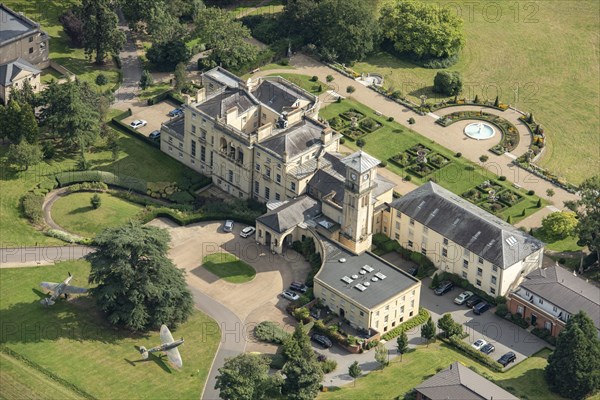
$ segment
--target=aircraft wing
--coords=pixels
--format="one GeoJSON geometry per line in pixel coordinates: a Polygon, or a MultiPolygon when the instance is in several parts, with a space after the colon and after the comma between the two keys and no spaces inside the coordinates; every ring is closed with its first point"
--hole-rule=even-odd
{"type": "Polygon", "coordinates": [[[73,294],[77,294],[86,293],[88,289],[84,288],[67,285],[63,290],[62,292],[64,293],[73,294]]]}
{"type": "Polygon", "coordinates": [[[48,282],[41,282],[40,286],[50,291],[54,291],[59,284],[60,283],[48,282]]]}
{"type": "Polygon", "coordinates": [[[182,368],[182,361],[178,348],[172,348],[174,349],[167,350],[166,353],[169,360],[174,366],[178,368],[182,368]]]}
{"type": "Polygon", "coordinates": [[[167,327],[164,323],[161,327],[160,332],[161,344],[164,344],[174,342],[173,336],[167,327]]]}

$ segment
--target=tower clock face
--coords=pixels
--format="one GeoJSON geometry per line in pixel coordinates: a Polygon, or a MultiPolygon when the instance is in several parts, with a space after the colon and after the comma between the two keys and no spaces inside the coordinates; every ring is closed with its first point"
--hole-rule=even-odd
{"type": "Polygon", "coordinates": [[[354,182],[356,180],[357,176],[355,173],[351,173],[351,178],[354,182]]]}
{"type": "Polygon", "coordinates": [[[367,181],[368,179],[368,174],[364,174],[366,175],[363,175],[363,181],[367,181]]]}

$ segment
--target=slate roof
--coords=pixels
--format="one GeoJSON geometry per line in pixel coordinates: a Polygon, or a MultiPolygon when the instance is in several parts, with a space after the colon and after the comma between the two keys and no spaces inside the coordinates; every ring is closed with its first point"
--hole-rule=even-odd
{"type": "Polygon", "coordinates": [[[368,171],[379,165],[380,161],[370,155],[360,150],[342,159],[341,162],[348,167],[360,173],[368,171]]]}
{"type": "Polygon", "coordinates": [[[515,396],[488,380],[458,362],[455,362],[446,369],[441,371],[425,381],[414,389],[432,400],[519,400],[515,396]]]}
{"type": "Polygon", "coordinates": [[[0,65],[0,85],[4,86],[8,86],[12,84],[14,78],[23,71],[28,71],[34,74],[40,74],[41,70],[38,69],[22,58],[15,59],[16,60],[0,65]]]}
{"type": "Polygon", "coordinates": [[[172,132],[167,132],[174,134],[177,138],[178,139],[182,141],[184,140],[185,124],[184,117],[180,116],[164,123],[164,125],[172,130],[172,132]]]}
{"type": "Polygon", "coordinates": [[[266,139],[259,143],[260,146],[270,150],[281,156],[286,152],[288,157],[292,158],[313,146],[321,143],[321,133],[324,127],[316,122],[308,118],[304,118],[300,122],[289,127],[284,131],[266,139]]]}
{"type": "Polygon", "coordinates": [[[302,222],[313,219],[321,213],[321,203],[309,196],[304,195],[296,199],[292,200],[273,210],[269,211],[258,218],[257,221],[279,233],[282,233],[302,222]]]}
{"type": "Polygon", "coordinates": [[[227,86],[231,88],[238,88],[243,81],[238,77],[225,69],[221,67],[216,67],[204,73],[206,75],[222,84],[227,86]]]}
{"type": "Polygon", "coordinates": [[[367,309],[371,309],[413,286],[419,284],[420,281],[367,251],[359,255],[355,255],[332,241],[326,239],[322,239],[325,250],[325,262],[315,279],[334,289],[339,293],[353,300],[367,309]],[[361,291],[355,288],[355,284],[368,282],[367,290],[361,291]],[[385,279],[374,282],[370,279],[378,273],[385,275],[385,279]],[[366,264],[374,270],[363,275],[360,271],[366,264]],[[341,279],[346,276],[351,278],[353,274],[357,276],[351,283],[347,283],[341,279]],[[346,259],[343,263],[338,260],[342,258],[346,259]]]}
{"type": "Polygon", "coordinates": [[[31,31],[38,29],[39,25],[23,15],[20,14],[0,3],[0,46],[11,40],[31,31]]]}
{"type": "Polygon", "coordinates": [[[585,311],[594,322],[596,328],[600,330],[600,288],[593,285],[574,275],[569,271],[564,268],[555,265],[547,268],[534,270],[526,276],[520,286],[530,292],[565,310],[571,314],[575,314],[581,310],[585,311]]]}
{"type": "Polygon", "coordinates": [[[237,107],[240,114],[244,112],[255,105],[256,103],[244,90],[227,88],[225,90],[212,97],[208,98],[196,107],[200,110],[213,118],[225,117],[227,111],[233,107],[237,107]]]}
{"type": "Polygon", "coordinates": [[[252,94],[257,98],[259,102],[268,106],[280,114],[288,108],[293,107],[298,100],[302,100],[311,101],[299,91],[278,81],[263,78],[258,86],[252,90],[252,94]]]}
{"type": "Polygon", "coordinates": [[[432,182],[428,182],[404,196],[391,202],[391,206],[452,241],[503,269],[507,268],[542,248],[543,243],[464,199],[432,182]]]}

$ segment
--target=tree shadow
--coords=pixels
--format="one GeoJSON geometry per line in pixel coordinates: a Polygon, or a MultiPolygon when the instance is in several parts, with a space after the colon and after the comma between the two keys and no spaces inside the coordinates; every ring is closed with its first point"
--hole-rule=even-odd
{"type": "MultiPolygon", "coordinates": [[[[156,364],[167,373],[171,374],[173,373],[171,369],[168,365],[164,360],[165,355],[157,355],[153,353],[149,353],[147,359],[142,358],[135,360],[130,360],[126,358],[123,359],[132,366],[136,367],[138,363],[154,362],[156,364]]],[[[139,354],[140,351],[140,347],[136,345],[134,347],[139,354]]]]}
{"type": "Polygon", "coordinates": [[[84,206],[72,210],[68,212],[69,215],[86,213],[93,210],[93,207],[91,206],[84,206]]]}

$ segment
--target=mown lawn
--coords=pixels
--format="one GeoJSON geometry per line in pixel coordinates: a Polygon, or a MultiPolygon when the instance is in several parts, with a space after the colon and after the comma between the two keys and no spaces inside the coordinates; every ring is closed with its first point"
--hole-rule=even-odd
{"type": "Polygon", "coordinates": [[[142,206],[127,201],[111,195],[107,193],[100,193],[101,205],[98,209],[93,209],[89,201],[94,194],[87,192],[69,194],[61,198],[55,202],[52,208],[52,217],[55,222],[67,231],[88,237],[93,237],[106,228],[111,227],[118,226],[128,222],[133,217],[142,209],[142,206]]]}
{"type": "MultiPolygon", "coordinates": [[[[395,122],[389,122],[383,117],[376,116],[372,109],[353,100],[347,99],[340,103],[333,103],[320,110],[320,116],[328,120],[352,108],[358,110],[367,117],[377,121],[382,127],[364,137],[367,144],[363,147],[366,152],[383,161],[419,143],[448,158],[452,163],[438,170],[430,175],[438,184],[459,195],[487,180],[498,178],[495,174],[462,157],[458,158],[449,150],[429,139],[395,122]]],[[[539,198],[535,196],[528,196],[525,191],[516,189],[508,182],[498,182],[504,187],[509,188],[523,196],[522,200],[511,207],[505,209],[497,215],[506,220],[509,215],[514,223],[539,210],[536,206],[539,198]],[[521,215],[525,209],[525,216],[521,215]]],[[[404,177],[409,174],[406,170],[388,160],[387,168],[398,175],[404,177]]],[[[411,174],[411,181],[420,184],[425,183],[430,177],[420,178],[411,174]]],[[[346,138],[345,145],[354,149],[358,149],[355,143],[346,138]]]]}
{"type": "Polygon", "coordinates": [[[311,76],[299,74],[292,74],[282,73],[280,74],[276,74],[276,76],[280,76],[285,79],[289,81],[311,93],[318,96],[328,90],[329,86],[323,82],[317,81],[315,82],[311,81],[311,76]],[[323,90],[319,91],[319,86],[323,90]]]}
{"type": "MultiPolygon", "coordinates": [[[[516,3],[487,0],[470,4],[447,0],[435,2],[439,7],[447,3],[453,14],[460,13],[464,21],[466,45],[457,64],[448,69],[462,73],[465,84],[463,96],[493,99],[498,95],[503,102],[509,103],[526,112],[533,112],[537,121],[543,125],[550,139],[540,163],[576,184],[600,170],[600,119],[600,86],[599,77],[598,34],[600,3],[594,0],[570,1],[532,1],[516,3]]],[[[437,70],[424,68],[381,52],[351,67],[359,73],[377,72],[385,77],[385,87],[393,87],[419,103],[419,95],[425,94],[433,102],[441,96],[430,91],[437,70]]]]}
{"type": "Polygon", "coordinates": [[[232,283],[244,283],[253,280],[257,272],[251,266],[228,253],[214,253],[204,257],[202,266],[212,273],[226,281],[232,283]]]}
{"type": "Polygon", "coordinates": [[[437,368],[445,369],[456,360],[469,367],[475,367],[478,373],[483,375],[488,379],[494,379],[498,385],[511,392],[520,398],[532,400],[558,400],[563,398],[558,395],[550,392],[544,379],[543,372],[550,351],[545,349],[503,373],[496,373],[444,344],[435,343],[428,346],[420,346],[414,351],[404,355],[402,362],[398,357],[392,360],[389,366],[379,371],[372,372],[367,375],[356,380],[356,387],[351,383],[340,388],[335,388],[331,391],[320,394],[318,398],[324,400],[336,399],[343,400],[363,399],[376,400],[402,398],[405,394],[436,373],[437,368]]]}
{"type": "MultiPolygon", "coordinates": [[[[2,344],[97,398],[128,399],[163,399],[167,398],[198,399],[220,339],[219,327],[214,321],[200,311],[195,311],[188,321],[172,332],[176,338],[183,336],[186,340],[180,350],[183,361],[183,370],[174,370],[168,363],[153,358],[146,362],[138,362],[140,355],[136,346],[151,347],[161,343],[158,332],[144,334],[115,329],[107,324],[89,296],[80,296],[67,301],[60,299],[52,308],[45,308],[38,301],[45,296],[38,285],[42,281],[62,281],[70,271],[74,276],[72,284],[86,287],[90,264],[84,261],[76,261],[41,267],[9,269],[0,269],[2,288],[0,295],[0,310],[4,327],[1,339],[2,344]]],[[[23,377],[19,382],[33,392],[41,391],[39,384],[23,377]]],[[[69,398],[68,393],[62,394],[51,391],[46,393],[46,398],[69,398]]]]}
{"type": "Polygon", "coordinates": [[[257,7],[263,0],[246,0],[241,2],[237,5],[230,9],[235,17],[241,17],[249,15],[258,15],[279,13],[279,12],[283,11],[284,5],[284,0],[271,0],[266,2],[261,7],[257,7]]]}
{"type": "Polygon", "coordinates": [[[580,251],[584,248],[577,245],[578,238],[575,236],[568,236],[563,239],[556,239],[548,235],[543,228],[539,228],[533,231],[533,236],[546,243],[545,248],[553,251],[560,252],[571,252],[580,251]]]}
{"type": "Polygon", "coordinates": [[[58,19],[61,14],[80,2],[73,0],[56,1],[36,0],[5,0],[4,4],[16,11],[22,12],[28,17],[41,24],[42,29],[51,37],[49,42],[50,54],[50,59],[58,63],[77,75],[80,80],[88,82],[100,91],[108,90],[116,84],[119,78],[119,74],[111,59],[107,59],[107,64],[103,66],[98,66],[87,60],[83,48],[72,48],[69,41],[58,19]],[[96,78],[101,72],[109,79],[106,84],[99,86],[95,83],[96,78]]]}

